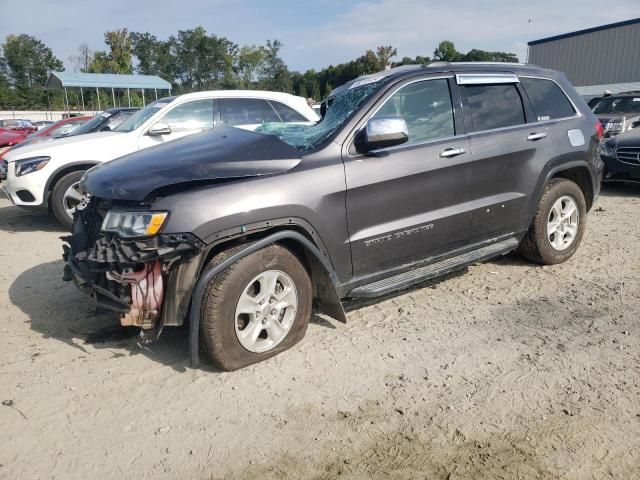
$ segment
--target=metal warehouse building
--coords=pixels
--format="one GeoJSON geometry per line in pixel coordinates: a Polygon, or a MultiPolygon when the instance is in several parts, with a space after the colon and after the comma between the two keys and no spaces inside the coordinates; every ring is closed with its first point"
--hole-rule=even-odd
{"type": "Polygon", "coordinates": [[[640,18],[629,20],[550,37],[529,42],[529,63],[564,72],[581,94],[586,96],[601,95],[605,89],[615,93],[627,90],[640,90],[640,18]]]}

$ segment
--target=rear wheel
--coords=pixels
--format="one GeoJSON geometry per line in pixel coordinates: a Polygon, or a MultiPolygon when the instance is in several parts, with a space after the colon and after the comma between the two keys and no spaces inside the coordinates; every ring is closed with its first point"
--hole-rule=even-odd
{"type": "Polygon", "coordinates": [[[53,189],[51,197],[51,208],[56,218],[66,229],[70,230],[73,222],[73,214],[78,204],[82,201],[83,195],[79,188],[79,183],[85,171],[75,171],[65,175],[57,181],[53,189]]]}
{"type": "MultiPolygon", "coordinates": [[[[312,288],[310,279],[304,267],[293,253],[283,246],[272,245],[241,259],[223,271],[210,282],[204,294],[201,317],[201,331],[203,347],[215,365],[224,370],[235,370],[271,357],[291,347],[304,337],[311,314],[312,288]]],[[[219,264],[219,256],[213,262],[219,264]]]]}
{"type": "Polygon", "coordinates": [[[553,180],[546,186],[533,221],[526,235],[519,246],[520,253],[528,259],[541,264],[557,264],[566,261],[573,255],[580,245],[586,225],[586,202],[583,194],[578,185],[569,180],[560,178],[553,180]]]}

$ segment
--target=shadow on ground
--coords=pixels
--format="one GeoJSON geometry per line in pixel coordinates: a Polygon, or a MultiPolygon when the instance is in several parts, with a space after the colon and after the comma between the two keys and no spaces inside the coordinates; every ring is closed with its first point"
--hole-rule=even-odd
{"type": "MultiPolygon", "coordinates": [[[[139,329],[134,327],[121,327],[117,314],[98,308],[70,282],[62,282],[63,261],[56,261],[38,265],[20,274],[9,288],[9,296],[12,303],[29,316],[32,329],[47,338],[55,339],[87,354],[85,346],[89,344],[98,349],[106,349],[115,356],[144,355],[152,360],[169,366],[178,371],[184,371],[190,368],[188,349],[189,325],[166,328],[158,341],[150,345],[142,346],[138,344],[139,329]]],[[[311,320],[312,324],[327,328],[335,328],[331,321],[315,315],[311,320]]],[[[214,372],[219,371],[214,367],[206,363],[206,357],[201,353],[201,369],[214,372]]]]}
{"type": "Polygon", "coordinates": [[[634,183],[626,182],[628,183],[618,182],[608,182],[603,184],[601,191],[601,196],[613,198],[618,197],[633,197],[640,198],[640,182],[634,183]]]}
{"type": "Polygon", "coordinates": [[[39,231],[64,233],[63,227],[45,210],[28,210],[14,206],[0,207],[0,230],[11,233],[20,232],[34,232],[39,231]]]}

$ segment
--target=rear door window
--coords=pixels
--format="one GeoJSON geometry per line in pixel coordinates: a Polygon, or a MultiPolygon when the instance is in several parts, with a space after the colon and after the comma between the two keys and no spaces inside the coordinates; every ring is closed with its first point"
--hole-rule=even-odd
{"type": "Polygon", "coordinates": [[[469,113],[472,123],[471,131],[475,132],[526,124],[525,113],[522,99],[516,85],[517,84],[485,84],[460,86],[462,92],[466,99],[466,109],[469,113]]]}
{"type": "Polygon", "coordinates": [[[248,125],[261,124],[267,122],[280,122],[280,118],[268,102],[262,99],[240,98],[226,98],[222,100],[222,108],[221,112],[222,118],[222,122],[228,125],[248,125]]]}
{"type": "Polygon", "coordinates": [[[576,113],[571,103],[560,87],[553,81],[546,79],[521,77],[520,81],[524,88],[531,102],[538,121],[543,121],[569,117],[574,116],[576,113]]]}

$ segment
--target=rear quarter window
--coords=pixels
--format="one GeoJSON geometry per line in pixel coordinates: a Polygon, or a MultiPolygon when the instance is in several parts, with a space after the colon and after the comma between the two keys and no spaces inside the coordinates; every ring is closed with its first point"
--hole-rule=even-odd
{"type": "Polygon", "coordinates": [[[571,103],[560,87],[553,81],[546,79],[521,77],[520,81],[526,92],[531,102],[538,121],[543,121],[574,116],[576,113],[571,103]]]}

